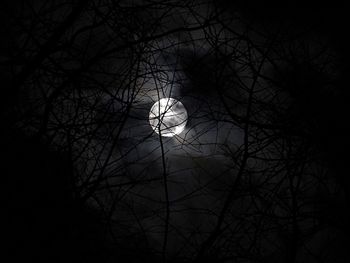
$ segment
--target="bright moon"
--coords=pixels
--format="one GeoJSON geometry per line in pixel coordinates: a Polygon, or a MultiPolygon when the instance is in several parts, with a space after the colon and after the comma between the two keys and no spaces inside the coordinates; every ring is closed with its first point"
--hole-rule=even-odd
{"type": "Polygon", "coordinates": [[[188,116],[187,117],[187,112],[184,106],[181,102],[176,100],[172,98],[162,98],[153,105],[150,111],[149,116],[149,120],[150,124],[154,131],[162,136],[167,137],[171,137],[175,135],[180,134],[184,129],[186,125],[188,116]]]}

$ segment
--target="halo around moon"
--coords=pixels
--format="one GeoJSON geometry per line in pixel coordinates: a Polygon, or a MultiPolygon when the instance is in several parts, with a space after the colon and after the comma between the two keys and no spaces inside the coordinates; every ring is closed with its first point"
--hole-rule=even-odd
{"type": "Polygon", "coordinates": [[[153,130],[158,134],[165,137],[172,137],[176,135],[181,133],[185,128],[187,121],[188,116],[185,108],[183,104],[175,99],[171,98],[162,98],[153,105],[150,111],[149,116],[149,122],[153,130]]]}

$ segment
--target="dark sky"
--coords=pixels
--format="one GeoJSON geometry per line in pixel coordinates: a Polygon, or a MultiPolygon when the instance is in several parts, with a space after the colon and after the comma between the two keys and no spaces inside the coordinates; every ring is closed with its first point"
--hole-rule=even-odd
{"type": "Polygon", "coordinates": [[[347,46],[346,11],[340,0],[325,4],[287,3],[283,6],[269,1],[215,1],[215,5],[181,5],[168,6],[166,1],[155,9],[152,1],[145,1],[148,5],[136,9],[139,1],[124,1],[120,4],[107,1],[59,1],[46,5],[37,14],[33,13],[44,1],[3,1],[0,5],[1,32],[0,63],[3,94],[1,98],[1,137],[3,191],[6,219],[2,236],[10,262],[25,260],[32,262],[165,262],[348,262],[346,239],[349,232],[348,213],[350,182],[347,173],[348,145],[346,65],[347,46]],[[156,136],[148,124],[148,111],[157,99],[173,96],[184,104],[189,114],[187,127],[181,135],[170,138],[156,136]],[[192,30],[208,17],[213,6],[224,12],[213,18],[214,25],[192,30]]]}

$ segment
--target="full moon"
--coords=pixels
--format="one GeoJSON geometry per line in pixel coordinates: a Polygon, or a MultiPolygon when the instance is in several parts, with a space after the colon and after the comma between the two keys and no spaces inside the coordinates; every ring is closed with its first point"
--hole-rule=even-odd
{"type": "Polygon", "coordinates": [[[176,100],[172,98],[162,98],[153,105],[150,111],[149,116],[149,120],[150,124],[154,131],[162,136],[167,137],[173,137],[173,136],[181,133],[184,129],[186,125],[188,116],[186,110],[184,106],[181,102],[176,100]]]}

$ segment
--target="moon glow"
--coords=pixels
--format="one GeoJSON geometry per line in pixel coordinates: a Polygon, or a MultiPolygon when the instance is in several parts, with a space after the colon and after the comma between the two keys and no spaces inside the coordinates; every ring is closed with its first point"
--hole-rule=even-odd
{"type": "Polygon", "coordinates": [[[165,137],[172,137],[176,135],[181,133],[184,129],[186,125],[188,116],[186,110],[184,106],[181,102],[176,100],[172,98],[162,98],[153,105],[150,111],[149,116],[149,122],[153,130],[158,134],[165,137]]]}

